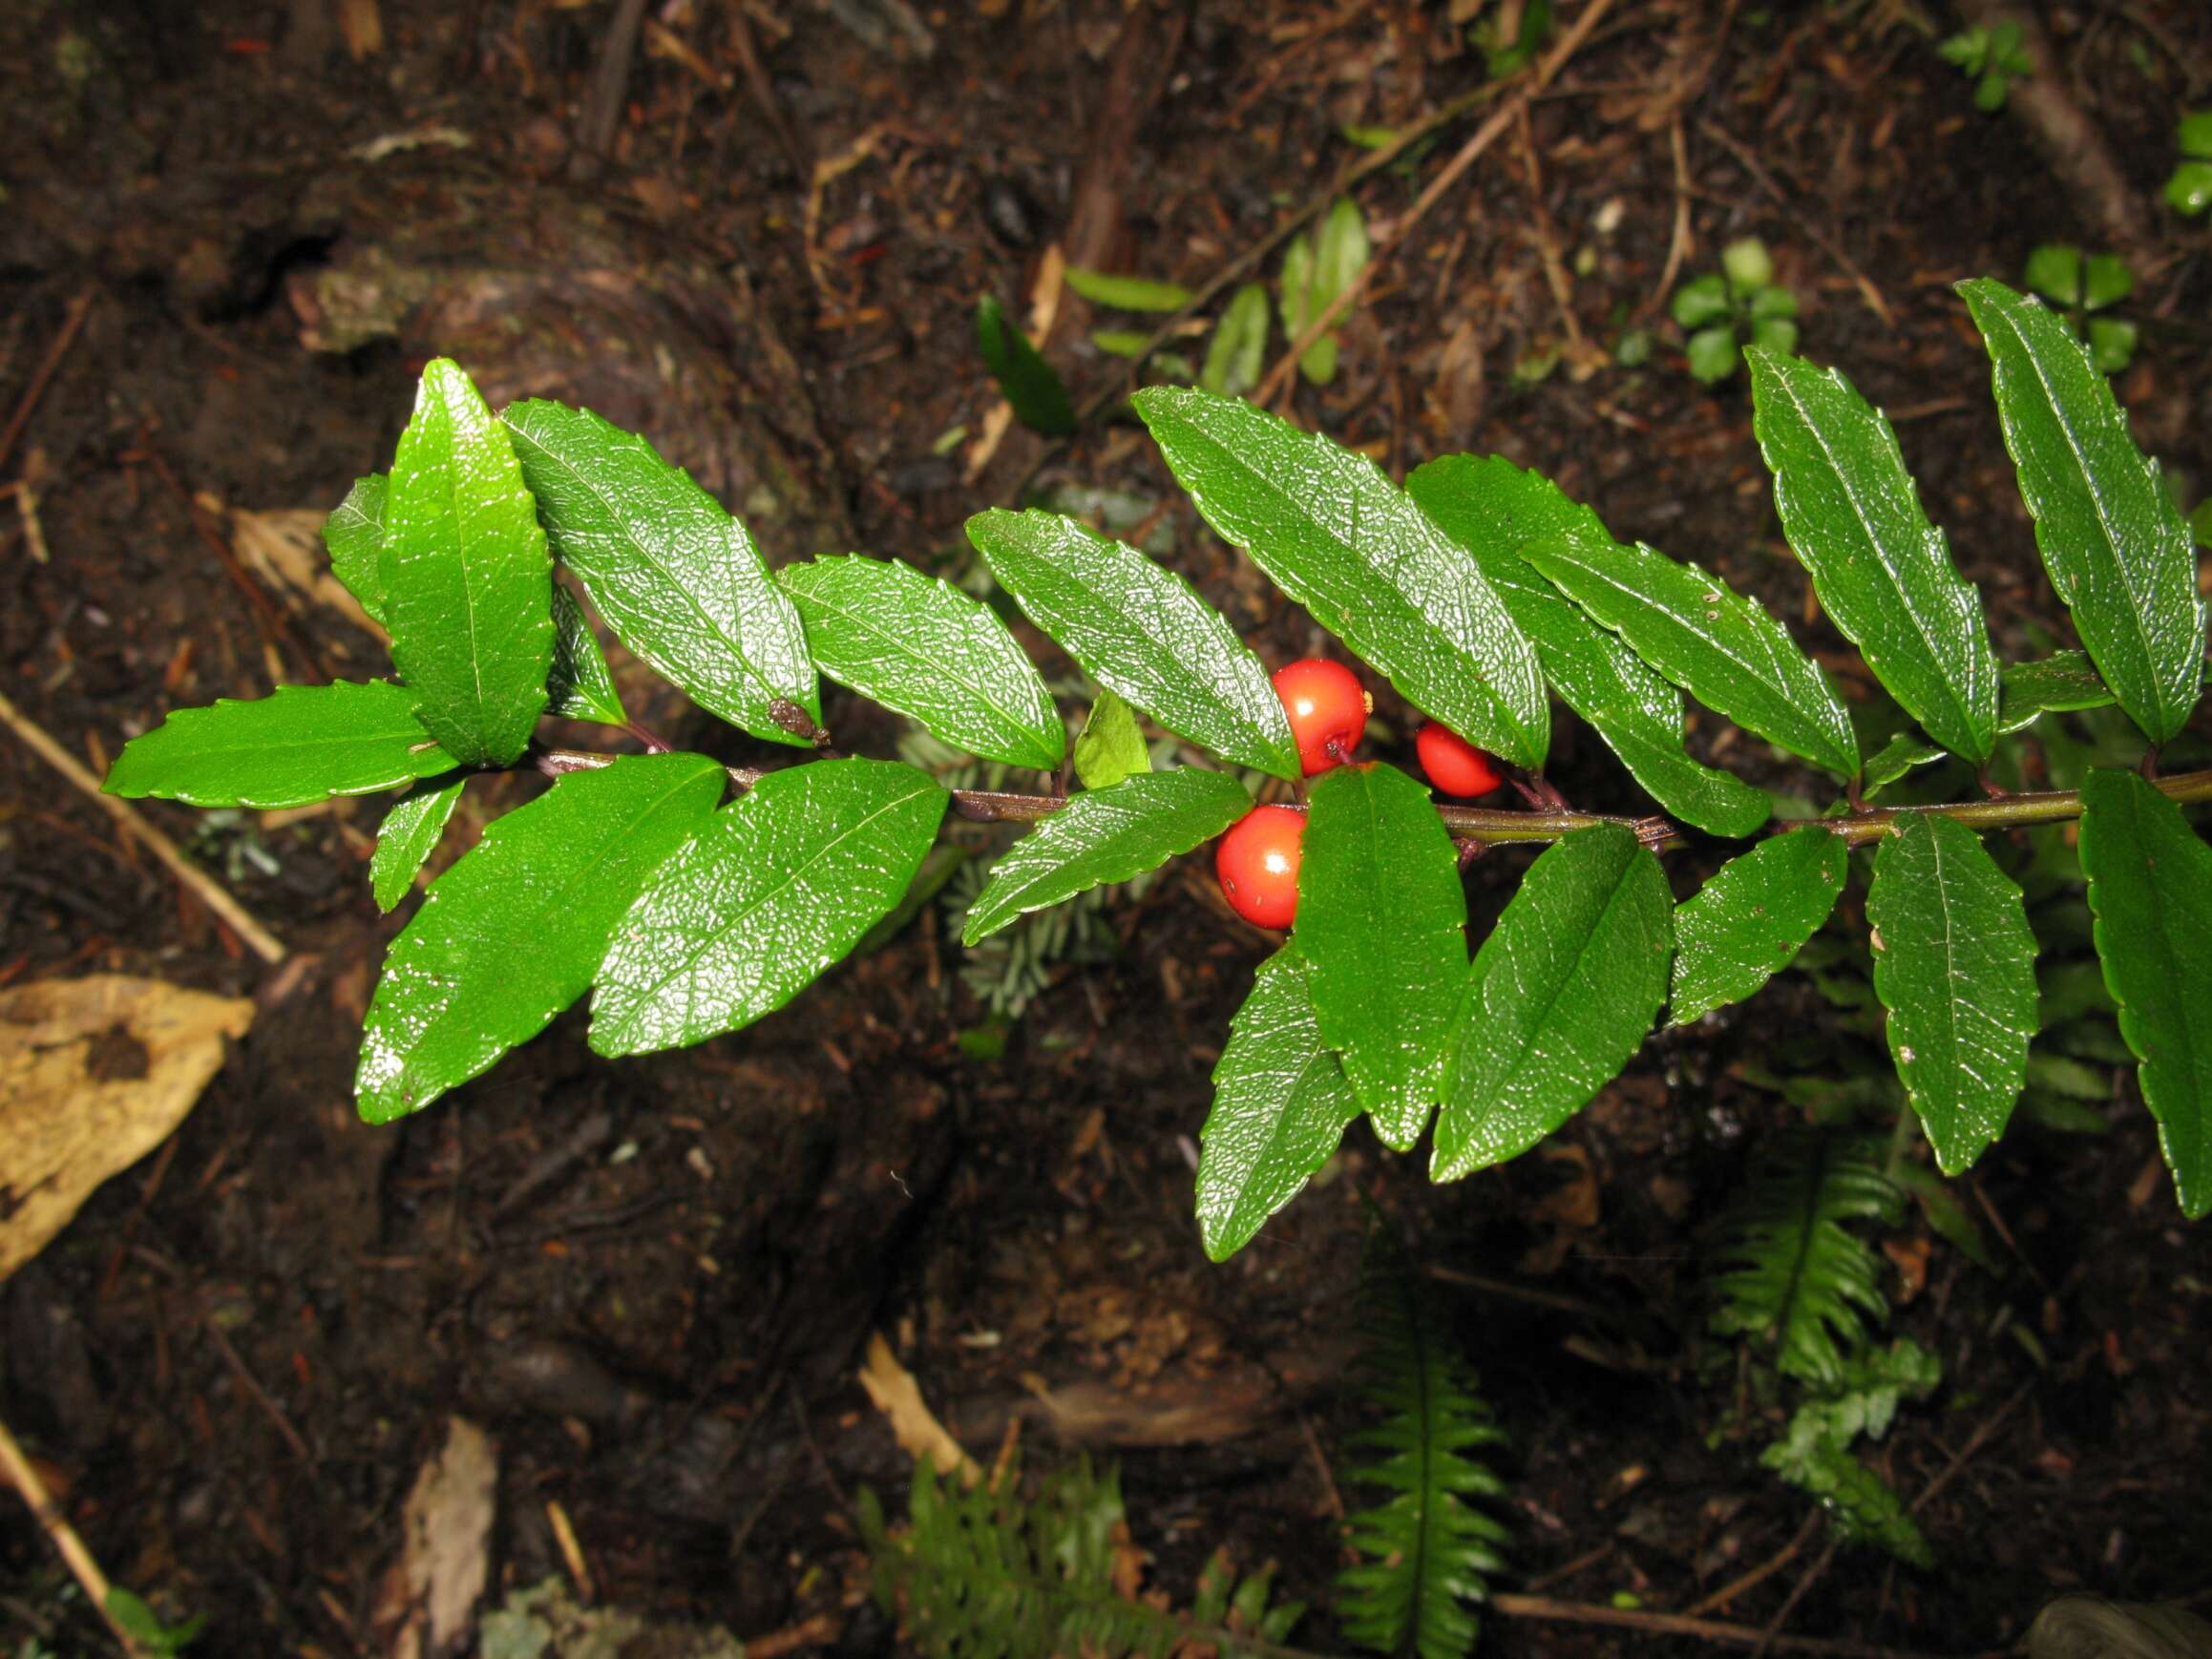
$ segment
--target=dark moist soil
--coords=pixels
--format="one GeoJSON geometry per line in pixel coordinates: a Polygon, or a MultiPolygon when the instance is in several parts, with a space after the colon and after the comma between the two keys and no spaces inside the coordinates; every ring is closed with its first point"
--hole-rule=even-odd
{"type": "MultiPolygon", "coordinates": [[[[1757,1143],[1796,1113],[1742,1077],[1834,1018],[1800,975],[1726,1018],[1659,1040],[1538,1154],[1443,1189],[1356,1130],[1332,1173],[1222,1268],[1196,1247],[1190,1162],[1226,1026],[1269,942],[1225,915],[1197,859],[1106,913],[1117,948],[1100,967],[1060,970],[990,1061],[959,1042],[985,1019],[935,914],[749,1032],[642,1062],[594,1061],[576,1016],[418,1119],[369,1129],[351,1112],[351,1051],[385,941],[363,877],[378,803],[221,824],[150,803],[299,954],[271,973],[12,740],[0,745],[0,982],[115,970],[260,998],[263,1014],[170,1145],[111,1184],[0,1295],[0,1405],[110,1570],[173,1613],[205,1612],[213,1654],[382,1652],[374,1612],[414,1473],[463,1413],[499,1445],[495,1590],[564,1571],[550,1516],[566,1514],[603,1600],[759,1636],[829,1611],[846,1654],[890,1651],[891,1629],[858,1601],[852,1491],[902,1486],[908,1463],[853,1379],[869,1334],[883,1331],[953,1432],[986,1457],[1017,1417],[1033,1464],[1084,1451],[1121,1461],[1134,1534],[1179,1600],[1216,1544],[1319,1604],[1337,1562],[1329,1476],[1361,1413],[1342,1386],[1369,1197],[1431,1273],[1510,1439],[1514,1588],[1683,1610],[1786,1546],[1807,1512],[1724,1427],[1729,1378],[1698,1381],[1696,1243],[1757,1143]]],[[[775,559],[854,547],[952,570],[967,513],[1013,497],[1043,449],[1016,430],[974,480],[961,473],[995,396],[971,346],[976,295],[1025,305],[1049,242],[1082,263],[1201,283],[1353,156],[1341,126],[1407,124],[1484,76],[1442,8],[1223,0],[1132,13],[1109,0],[908,8],[892,0],[657,8],[603,160],[575,148],[608,6],[381,1],[382,51],[354,59],[332,6],[16,3],[0,16],[0,417],[14,408],[78,295],[92,307],[4,470],[33,481],[43,556],[15,500],[0,502],[0,678],[23,711],[97,766],[173,707],[265,693],[271,677],[376,672],[374,642],[324,613],[275,625],[224,569],[222,510],[321,511],[390,454],[421,360],[453,351],[495,395],[567,396],[644,430],[748,516],[775,559]],[[796,157],[748,88],[739,15],[796,157]]],[[[1287,408],[1396,471],[1463,448],[1545,469],[1629,535],[1712,564],[1794,622],[1811,613],[1774,520],[1740,385],[1704,392],[1686,376],[1661,288],[1678,202],[1689,214],[1685,278],[1757,233],[1803,304],[1804,346],[1885,406],[2009,657],[2064,636],[2000,448],[1981,350],[1950,284],[2092,232],[2009,118],[1984,116],[1905,8],[1619,6],[1548,96],[1423,218],[1343,330],[1342,373],[1287,408]],[[1625,326],[1656,329],[1656,355],[1633,372],[1604,358],[1625,326]],[[1579,365],[1544,267],[1547,242],[1569,267],[1579,365]],[[1894,316],[1878,318],[1822,239],[1862,266],[1894,316]]],[[[1901,1329],[1943,1355],[1944,1391],[1902,1416],[1878,1459],[1921,1512],[1943,1566],[1921,1574],[1846,1550],[1790,1612],[1790,1628],[1939,1652],[2003,1646],[2055,1591],[2171,1599],[2203,1592],[2208,1245],[2179,1223],[2147,1116],[2121,1086],[2097,1140],[2015,1129],[1960,1188],[1995,1252],[1988,1271],[1911,1226],[1894,1240],[1901,1329]]],[[[2068,86],[2151,203],[2178,113],[2212,86],[2212,12],[2180,0],[2049,13],[2068,86]]],[[[2131,306],[2146,345],[2118,386],[2144,444],[2191,483],[2211,476],[2204,235],[2157,207],[2131,306]]],[[[1037,480],[1127,492],[1174,561],[1278,663],[1322,637],[1200,527],[1137,429],[1104,422],[1037,480]]],[[[0,1513],[0,1637],[95,1652],[102,1639],[21,1513],[0,1513]]],[[[1493,1617],[1490,1652],[1688,1652],[1684,1639],[1493,1617]]],[[[1372,225],[1396,220],[1473,128],[1465,121],[1358,192],[1372,225]]],[[[1637,809],[1607,756],[1563,731],[1556,781],[1582,805],[1637,809]]],[[[1070,292],[1050,349],[1082,396],[1115,376],[1070,292]]],[[[1714,1615],[1762,1625],[1780,1611],[1822,1535],[1714,1615]]],[[[1524,861],[1500,854],[1469,874],[1479,922],[1502,906],[1524,861]]],[[[534,787],[509,778],[472,792],[453,848],[534,787]]],[[[896,733],[832,700],[845,740],[888,754],[896,733]]],[[[734,764],[758,751],[724,728],[682,730],[734,764]]],[[[1857,697],[1872,693],[1839,639],[1810,625],[1857,697]]],[[[1396,754],[1403,709],[1385,701],[1373,746],[1396,754]]],[[[1812,781],[1736,754],[1762,782],[1812,791],[1812,781]]],[[[1683,893],[1715,860],[1695,851],[1671,867],[1683,893]]]]}

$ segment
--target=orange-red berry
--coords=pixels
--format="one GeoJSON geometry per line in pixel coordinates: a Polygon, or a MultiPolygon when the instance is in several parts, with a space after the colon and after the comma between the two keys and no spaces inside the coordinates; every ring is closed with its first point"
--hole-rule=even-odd
{"type": "Polygon", "coordinates": [[[1361,737],[1373,702],[1355,674],[1342,664],[1323,659],[1303,659],[1286,665],[1273,676],[1273,682],[1285,707],[1305,775],[1312,776],[1345,761],[1361,737]]]}
{"type": "Polygon", "coordinates": [[[1217,847],[1216,869],[1224,895],[1239,914],[1255,925],[1271,928],[1290,928],[1297,906],[1297,881],[1305,813],[1286,806],[1262,806],[1254,808],[1223,836],[1217,847]]]}
{"type": "Polygon", "coordinates": [[[1499,788],[1503,780],[1491,757],[1443,725],[1430,721],[1417,733],[1416,746],[1420,765],[1434,787],[1448,796],[1469,798],[1485,795],[1499,788]]]}

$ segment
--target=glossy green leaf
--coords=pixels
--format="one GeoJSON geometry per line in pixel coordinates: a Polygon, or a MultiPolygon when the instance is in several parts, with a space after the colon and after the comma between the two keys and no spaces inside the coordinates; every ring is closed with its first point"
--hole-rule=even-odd
{"type": "Polygon", "coordinates": [[[1540,537],[1581,530],[1605,535],[1597,516],[1547,478],[1498,456],[1453,455],[1430,461],[1409,476],[1406,488],[1423,513],[1456,542],[1472,553],[1516,623],[1534,644],[1544,675],[1562,699],[1597,731],[1646,791],[1671,815],[1718,835],[1748,836],[1771,815],[1771,801],[1764,791],[1692,759],[1684,749],[1685,722],[1680,694],[1611,633],[1599,627],[1519,556],[1521,548],[1540,537]]]}
{"type": "Polygon", "coordinates": [[[2172,801],[2136,773],[2098,768],[2084,779],[2079,851],[2095,919],[2095,939],[2108,987],[2119,1005],[2120,1030],[2139,1061],[2140,1093],[2159,1124],[2160,1144],[2183,1212],[2194,1220],[2212,1208],[2212,854],[2172,801]]]}
{"type": "Polygon", "coordinates": [[[1466,977],[1465,904],[1454,847],[1423,787],[1392,766],[1374,764],[1337,766],[1312,781],[1299,871],[1296,939],[1311,968],[1310,986],[1324,1042],[1341,1055],[1345,1073],[1383,1144],[1402,1152],[1417,1144],[1438,1097],[1446,1038],[1466,977]]]}
{"type": "Polygon", "coordinates": [[[1171,283],[1127,275],[1112,274],[1070,265],[1064,271],[1065,284],[1079,295],[1096,304],[1127,311],[1167,313],[1177,311],[1189,304],[1193,296],[1190,290],[1171,283]]]}
{"type": "Polygon", "coordinates": [[[1892,696],[1927,731],[1952,751],[1979,764],[1994,747],[1999,677],[1979,593],[1953,566],[1944,536],[1924,514],[1892,428],[1839,372],[1754,348],[1748,355],[1758,440],[1776,483],[1776,502],[1785,534],[1812,578],[1821,604],[1892,696]]]}
{"type": "Polygon", "coordinates": [[[2109,385],[2062,321],[2040,305],[1990,280],[1960,284],[1991,353],[1998,412],[2047,570],[2100,675],[2154,745],[2179,734],[2198,700],[2204,648],[2204,621],[2192,538],[2154,463],[2137,448],[2109,385]]]}
{"type": "Polygon", "coordinates": [[[1241,286],[1225,308],[1211,337],[1199,382],[1206,389],[1222,395],[1238,396],[1255,388],[1264,370],[1271,318],[1267,294],[1263,284],[1253,282],[1241,286]]]}
{"type": "Polygon", "coordinates": [[[361,605],[364,611],[380,625],[386,622],[381,561],[386,534],[389,484],[387,474],[374,473],[359,479],[327,519],[321,533],[337,578],[361,605]]]}
{"type": "Polygon", "coordinates": [[[1874,944],[1874,989],[1888,1012],[1887,1039],[1897,1070],[1944,1173],[1953,1176],[1967,1168],[2001,1133],[2023,1084],[2029,1044],[2037,1028],[2036,943],[2027,922],[2019,888],[1999,870],[1975,832],[1942,815],[1913,812],[1880,846],[1865,907],[1874,944]]]}
{"type": "Polygon", "coordinates": [[[827,556],[780,570],[777,578],[797,602],[816,665],[829,677],[889,707],[912,716],[942,742],[985,758],[1050,771],[1064,753],[1065,731],[1041,677],[1002,620],[985,604],[902,561],[827,556]]]}
{"type": "Polygon", "coordinates": [[[390,912],[411,892],[417,873],[437,846],[467,781],[458,777],[449,784],[420,783],[390,808],[379,829],[369,872],[372,897],[380,911],[390,912]]]}
{"type": "Polygon", "coordinates": [[[1006,317],[997,299],[987,296],[977,301],[976,326],[979,350],[1017,418],[1027,428],[1048,436],[1062,436],[1075,430],[1075,410],[1061,376],[1029,341],[1020,327],[1006,317]]]}
{"type": "Polygon", "coordinates": [[[900,763],[853,758],[812,763],[770,773],[721,812],[650,879],[621,921],[596,979],[589,1041],[602,1056],[633,1055],[693,1043],[749,1024],[784,1004],[850,952],[874,924],[900,901],[931,846],[950,797],[929,775],[900,763]]]}
{"type": "Polygon", "coordinates": [[[2003,665],[1998,729],[2008,733],[2022,729],[2046,712],[2076,711],[2107,706],[2117,701],[2083,651],[2061,650],[2047,658],[2028,662],[2003,665]]]}
{"type": "Polygon", "coordinates": [[[1598,622],[1617,632],[1644,662],[1717,712],[1780,746],[1847,779],[1858,770],[1859,755],[1849,716],[1821,669],[1796,647],[1784,627],[1755,599],[1745,598],[1694,564],[1680,563],[1641,543],[1631,547],[1591,534],[1546,538],[1524,549],[1524,556],[1598,622]]]}
{"type": "Polygon", "coordinates": [[[452,769],[458,762],[432,738],[417,716],[411,692],[390,682],[340,682],[318,686],[279,686],[269,698],[249,701],[221,700],[210,705],[174,711],[161,725],[129,743],[110,769],[103,792],[123,797],[175,799],[199,807],[284,808],[384,789],[452,769]]]}
{"type": "Polygon", "coordinates": [[[1252,808],[1252,799],[1233,777],[1191,768],[1134,775],[1107,788],[1078,793],[1063,808],[1015,843],[993,868],[989,882],[968,912],[961,937],[970,947],[1028,913],[1055,905],[1099,886],[1128,880],[1221,833],[1252,808]]]}
{"type": "Polygon", "coordinates": [[[1536,653],[1472,556],[1435,525],[1368,459],[1251,406],[1190,388],[1152,388],[1133,400],[1179,480],[1219,536],[1246,549],[1266,573],[1322,625],[1385,676],[1410,703],[1479,746],[1522,766],[1541,766],[1550,734],[1548,711],[1536,653]]]}
{"type": "Polygon", "coordinates": [[[645,442],[587,410],[533,399],[511,408],[504,417],[558,557],[582,579],[601,619],[629,650],[710,711],[767,741],[801,746],[807,743],[775,719],[773,705],[792,703],[820,721],[819,689],[798,610],[773,580],[749,533],[683,470],[667,463],[645,442]]]}
{"type": "Polygon", "coordinates": [[[1452,1180],[1521,1154],[1579,1111],[1639,1048],[1667,992],[1675,906],[1656,859],[1625,828],[1608,825],[1574,832],[1548,849],[1533,863],[1473,963],[1455,1018],[1430,1171],[1434,1181],[1452,1180]]]}
{"type": "Polygon", "coordinates": [[[1076,777],[1086,791],[1107,788],[1128,777],[1152,770],[1148,746],[1135,713],[1126,701],[1110,690],[1102,690],[1075,745],[1073,760],[1076,777]]]}
{"type": "Polygon", "coordinates": [[[553,647],[552,579],[546,538],[507,433],[458,366],[439,358],[425,368],[412,419],[401,437],[390,481],[380,570],[393,662],[414,696],[423,724],[460,763],[506,766],[522,751],[543,709],[553,647]]]}
{"type": "Polygon", "coordinates": [[[1213,1073],[1214,1100],[1200,1134],[1201,1153],[1196,1185],[1196,1216],[1208,1258],[1224,1261],[1253,1238],[1267,1219],[1286,1206],[1337,1150],[1344,1129],[1361,1109],[1338,1059],[1322,1042],[1310,989],[1310,974],[1296,946],[1287,944],[1260,966],[1252,992],[1231,1022],[1229,1040],[1213,1073]]]}
{"type": "Polygon", "coordinates": [[[1883,747],[1865,761],[1863,767],[1863,797],[1870,800],[1884,788],[1899,780],[1917,767],[1943,760],[1949,751],[1922,735],[1915,728],[1907,726],[1891,737],[1883,747]]]}
{"type": "Polygon", "coordinates": [[[966,531],[1001,585],[1013,596],[1031,620],[1097,681],[1169,729],[1236,764],[1292,780],[1300,775],[1287,717],[1265,669],[1221,615],[1180,577],[1123,543],[1102,536],[1072,517],[1035,510],[1020,514],[995,509],[969,518],[966,531]]]}
{"type": "Polygon", "coordinates": [[[618,758],[605,768],[565,775],[547,794],[493,821],[479,844],[432,883],[412,922],[393,940],[366,1023],[356,1090],[362,1118],[379,1124],[422,1108],[539,1031],[589,987],[623,914],[655,870],[706,823],[726,785],[724,769],[706,756],[674,754],[618,758]]]}
{"type": "Polygon", "coordinates": [[[1688,1025],[1714,1009],[1749,998],[1790,962],[1830,914],[1843,887],[1848,868],[1848,847],[1840,837],[1822,828],[1806,828],[1770,838],[1728,862],[1676,910],[1670,1024],[1688,1025]]]}
{"type": "Polygon", "coordinates": [[[626,727],[627,716],[603,654],[580,602],[558,580],[553,587],[552,608],[555,626],[554,652],[547,684],[548,713],[563,718],[626,727]]]}

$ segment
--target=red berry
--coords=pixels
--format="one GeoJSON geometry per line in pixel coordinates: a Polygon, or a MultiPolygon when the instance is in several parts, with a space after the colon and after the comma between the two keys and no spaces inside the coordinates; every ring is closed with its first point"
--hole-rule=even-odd
{"type": "Polygon", "coordinates": [[[1220,839],[1216,856],[1217,874],[1225,896],[1239,914],[1257,926],[1288,929],[1297,907],[1297,881],[1305,813],[1286,806],[1261,806],[1253,808],[1220,839]]]}
{"type": "Polygon", "coordinates": [[[1309,776],[1324,771],[1347,759],[1362,735],[1367,715],[1372,711],[1372,701],[1354,673],[1342,664],[1323,659],[1304,659],[1286,665],[1273,676],[1273,682],[1287,711],[1304,774],[1309,776]]]}
{"type": "Polygon", "coordinates": [[[1497,788],[1503,781],[1490,755],[1475,747],[1445,727],[1433,722],[1425,724],[1417,734],[1416,745],[1420,764],[1432,784],[1446,795],[1470,798],[1485,795],[1497,788]]]}

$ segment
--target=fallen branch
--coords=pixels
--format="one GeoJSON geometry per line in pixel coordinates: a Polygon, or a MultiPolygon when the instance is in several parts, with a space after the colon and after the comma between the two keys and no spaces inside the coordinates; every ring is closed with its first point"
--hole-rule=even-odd
{"type": "Polygon", "coordinates": [[[1573,1603],[1534,1595],[1501,1594],[1490,1597],[1488,1605],[1497,1612],[1508,1618],[1610,1627],[1658,1635],[1680,1635],[1712,1642],[1757,1648],[1763,1644],[1784,1651],[1831,1656],[1835,1659],[1931,1659],[1920,1652],[1841,1638],[1778,1636],[1770,1639],[1757,1627],[1652,1610],[1615,1607],[1608,1605],[1573,1603]]]}

